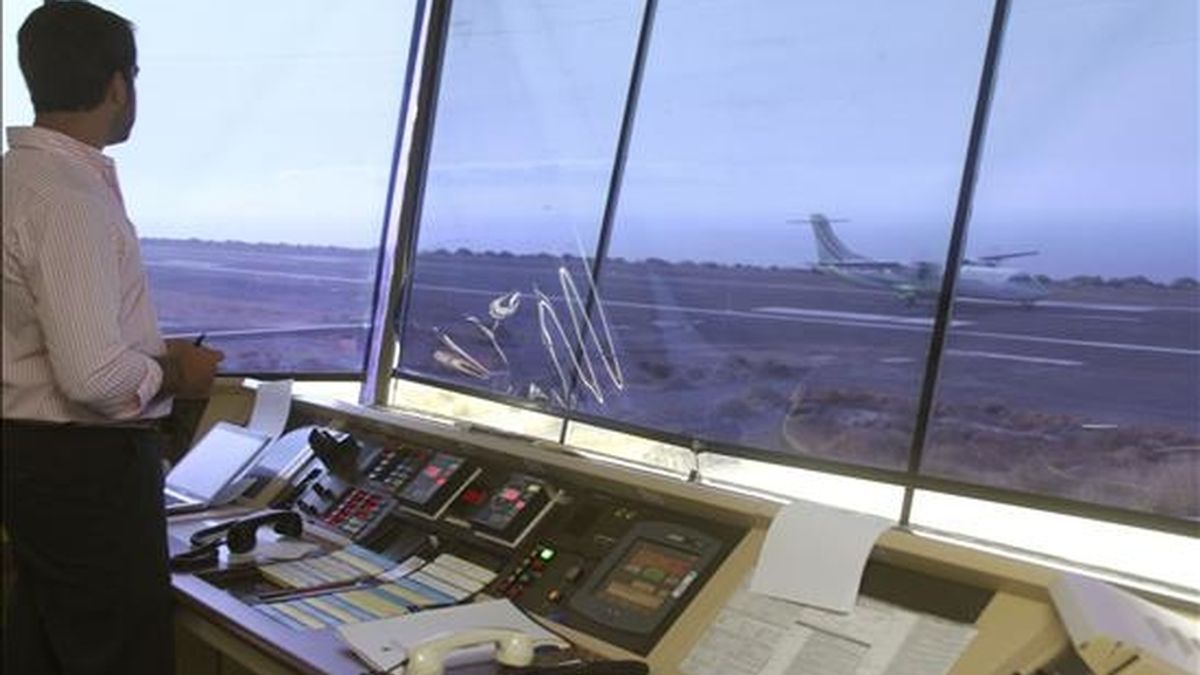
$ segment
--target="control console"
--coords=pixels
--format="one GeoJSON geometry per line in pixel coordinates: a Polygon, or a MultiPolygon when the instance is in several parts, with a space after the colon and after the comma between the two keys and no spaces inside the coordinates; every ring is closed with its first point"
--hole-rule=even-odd
{"type": "Polygon", "coordinates": [[[313,528],[342,546],[332,553],[265,569],[234,593],[296,631],[471,601],[478,597],[508,598],[522,608],[642,655],[649,652],[745,533],[744,529],[701,519],[657,505],[618,496],[564,474],[546,474],[512,459],[447,442],[422,444],[364,433],[346,434],[317,429],[310,440],[323,446],[306,467],[301,467],[285,502],[274,505],[299,511],[313,528]],[[335,578],[353,587],[314,595],[312,587],[322,588],[335,578]]]}

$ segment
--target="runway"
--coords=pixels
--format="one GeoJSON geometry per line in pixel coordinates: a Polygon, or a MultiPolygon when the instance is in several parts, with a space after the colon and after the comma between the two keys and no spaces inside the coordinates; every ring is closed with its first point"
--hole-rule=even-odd
{"type": "MultiPolygon", "coordinates": [[[[933,304],[908,305],[890,293],[861,288],[807,270],[608,260],[594,290],[579,259],[461,252],[419,254],[411,278],[400,352],[402,372],[523,399],[570,402],[573,414],[692,439],[900,470],[906,467],[933,324],[933,304]],[[518,292],[519,302],[501,304],[499,321],[490,314],[490,303],[518,292]],[[577,362],[581,380],[572,386],[577,362]]],[[[1200,516],[1200,292],[1195,289],[1078,287],[1052,282],[1049,297],[1031,308],[969,298],[956,302],[936,386],[935,412],[925,445],[922,472],[1191,518],[1200,516]]],[[[143,247],[158,311],[169,333],[201,333],[228,354],[223,369],[239,372],[357,372],[364,362],[376,265],[374,251],[159,240],[143,247]]]]}
{"type": "MultiPolygon", "coordinates": [[[[783,370],[800,369],[809,386],[874,390],[913,400],[919,393],[933,320],[931,303],[909,306],[891,293],[857,287],[807,270],[612,261],[603,268],[598,293],[629,381],[622,395],[605,401],[610,413],[625,406],[645,412],[638,398],[679,385],[669,373],[689,372],[697,385],[704,369],[717,369],[732,359],[769,359],[783,370]]],[[[1072,288],[1053,283],[1049,298],[1029,308],[999,302],[966,299],[956,302],[939,384],[940,401],[1001,401],[1024,409],[1080,416],[1097,425],[1154,424],[1200,437],[1200,292],[1149,288],[1072,288]]],[[[147,265],[167,288],[235,297],[243,302],[252,287],[256,306],[280,306],[265,316],[292,314],[290,320],[247,322],[240,313],[167,318],[172,330],[204,329],[234,339],[270,335],[275,339],[334,331],[366,333],[366,308],[350,311],[348,299],[367,304],[373,283],[373,253],[300,251],[292,255],[249,247],[217,249],[184,243],[147,248],[147,265]],[[338,313],[319,306],[336,303],[338,313]]],[[[416,371],[457,380],[459,376],[433,361],[433,328],[464,334],[464,316],[487,317],[487,303],[504,292],[520,291],[526,308],[505,322],[511,353],[533,381],[543,381],[548,367],[533,308],[535,289],[544,292],[568,324],[558,271],[563,260],[547,256],[425,254],[417,259],[409,320],[411,333],[405,364],[416,371]]],[[[584,299],[589,285],[577,258],[566,265],[584,299]]],[[[504,386],[522,385],[510,377],[504,386]]]]}
{"type": "MultiPolygon", "coordinates": [[[[609,319],[620,337],[623,362],[632,363],[652,359],[675,369],[717,364],[723,357],[763,355],[802,369],[818,362],[819,378],[829,386],[875,387],[902,396],[917,396],[932,325],[932,304],[909,307],[893,294],[855,287],[809,271],[740,269],[624,263],[604,270],[598,291],[609,319]]],[[[1200,299],[1195,290],[1070,288],[1054,285],[1049,299],[1032,308],[971,300],[956,303],[939,388],[942,400],[1002,400],[1023,408],[1084,416],[1096,424],[1154,423],[1196,434],[1200,391],[1200,299]]],[[[485,315],[488,298],[510,290],[555,292],[555,260],[544,260],[540,270],[527,259],[506,264],[496,257],[461,261],[448,256],[422,259],[417,266],[412,322],[418,325],[451,325],[464,314],[485,315]]],[[[573,273],[582,282],[582,268],[573,273]]]]}

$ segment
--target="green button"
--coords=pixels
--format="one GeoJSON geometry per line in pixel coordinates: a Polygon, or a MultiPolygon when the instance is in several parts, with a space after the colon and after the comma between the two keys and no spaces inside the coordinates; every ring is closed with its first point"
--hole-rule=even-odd
{"type": "Polygon", "coordinates": [[[539,554],[541,560],[545,561],[549,561],[554,558],[556,554],[554,550],[549,548],[542,548],[539,554]]]}

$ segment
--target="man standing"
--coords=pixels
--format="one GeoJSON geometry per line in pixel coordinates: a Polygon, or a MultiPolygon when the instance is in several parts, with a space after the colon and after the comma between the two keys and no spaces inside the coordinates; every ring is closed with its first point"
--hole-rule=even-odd
{"type": "Polygon", "coordinates": [[[206,397],[222,354],[184,341],[162,341],[150,299],[136,234],[126,214],[113,162],[101,150],[128,138],[137,112],[134,83],[138,70],[132,25],[121,17],[86,2],[50,2],[32,12],[18,33],[19,61],[36,113],[33,127],[8,129],[9,151],[3,158],[3,514],[16,563],[16,585],[7,603],[3,664],[5,673],[167,674],[174,671],[159,422],[169,412],[174,397],[206,397]]]}

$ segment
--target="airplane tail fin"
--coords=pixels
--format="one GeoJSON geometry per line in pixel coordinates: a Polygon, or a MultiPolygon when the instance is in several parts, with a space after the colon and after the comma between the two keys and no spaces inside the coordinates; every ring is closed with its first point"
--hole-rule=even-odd
{"type": "Polygon", "coordinates": [[[831,263],[866,260],[864,256],[858,254],[845,245],[837,236],[833,230],[830,219],[819,213],[813,213],[807,221],[812,227],[817,247],[818,259],[820,263],[831,263]]]}

